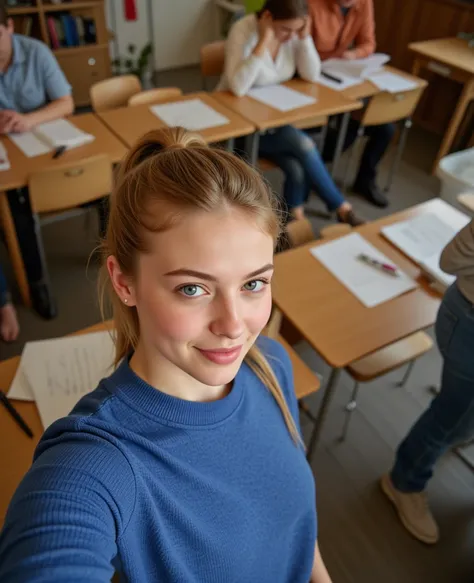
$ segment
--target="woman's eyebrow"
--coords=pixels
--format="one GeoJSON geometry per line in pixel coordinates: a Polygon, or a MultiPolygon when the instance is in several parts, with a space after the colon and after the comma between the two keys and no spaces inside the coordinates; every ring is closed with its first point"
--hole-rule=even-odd
{"type": "MultiPolygon", "coordinates": [[[[163,274],[166,276],[190,276],[209,281],[216,282],[217,278],[209,274],[190,269],[182,268],[163,274]]],[[[249,279],[257,276],[267,271],[275,269],[274,268],[273,264],[266,264],[266,265],[251,273],[244,277],[244,279],[249,279]]]]}

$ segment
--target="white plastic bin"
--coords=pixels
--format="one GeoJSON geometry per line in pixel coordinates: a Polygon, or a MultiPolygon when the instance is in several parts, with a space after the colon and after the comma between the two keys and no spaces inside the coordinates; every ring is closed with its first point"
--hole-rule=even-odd
{"type": "Polygon", "coordinates": [[[444,200],[457,208],[461,209],[466,213],[466,208],[459,203],[457,199],[458,195],[468,192],[474,192],[474,148],[460,151],[449,155],[441,159],[437,169],[436,174],[441,180],[441,188],[440,197],[444,200]]]}

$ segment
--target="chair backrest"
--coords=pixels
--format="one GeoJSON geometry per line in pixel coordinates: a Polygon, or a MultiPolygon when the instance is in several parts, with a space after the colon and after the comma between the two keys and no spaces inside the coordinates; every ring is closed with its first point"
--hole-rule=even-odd
{"type": "Polygon", "coordinates": [[[217,41],[202,46],[200,50],[200,59],[201,73],[204,78],[214,76],[218,76],[222,74],[224,70],[225,58],[225,41],[217,41]]]}
{"type": "Polygon", "coordinates": [[[311,224],[309,220],[305,218],[301,219],[293,220],[287,224],[286,229],[291,247],[296,247],[302,245],[315,239],[314,233],[311,224]]]}
{"type": "Polygon", "coordinates": [[[377,94],[370,99],[369,103],[362,116],[361,123],[364,127],[396,122],[410,117],[413,113],[423,93],[425,87],[422,86],[410,91],[392,94],[387,92],[382,92],[377,94]]]}
{"type": "Polygon", "coordinates": [[[31,203],[33,211],[37,213],[56,212],[73,208],[108,195],[112,191],[113,176],[112,163],[105,153],[76,162],[71,162],[55,167],[48,168],[32,173],[29,177],[28,185],[31,203]]]}
{"type": "Polygon", "coordinates": [[[329,225],[320,230],[320,237],[323,239],[331,239],[336,238],[340,236],[348,234],[351,232],[352,228],[350,225],[344,223],[329,225]]]}
{"type": "Polygon", "coordinates": [[[142,91],[132,96],[128,101],[128,106],[133,106],[145,104],[151,104],[179,97],[183,94],[182,90],[176,87],[167,87],[165,88],[158,88],[142,91]]]}
{"type": "Polygon", "coordinates": [[[123,75],[110,78],[99,82],[93,85],[90,89],[90,95],[92,107],[95,112],[101,112],[127,105],[130,98],[134,94],[139,93],[142,89],[140,81],[138,77],[134,75],[123,75]]]}

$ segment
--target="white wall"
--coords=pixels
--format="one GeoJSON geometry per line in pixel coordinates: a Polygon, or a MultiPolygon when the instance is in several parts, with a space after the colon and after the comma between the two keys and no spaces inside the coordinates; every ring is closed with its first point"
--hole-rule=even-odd
{"type": "Polygon", "coordinates": [[[124,54],[129,43],[133,43],[140,48],[150,41],[154,43],[154,70],[162,70],[199,63],[199,50],[202,44],[215,40],[218,35],[214,0],[137,0],[138,21],[130,22],[124,20],[123,4],[122,0],[107,0],[107,25],[116,33],[116,41],[111,43],[111,55],[115,59],[117,43],[120,55],[124,54]],[[152,14],[152,32],[148,17],[150,6],[152,14]]]}

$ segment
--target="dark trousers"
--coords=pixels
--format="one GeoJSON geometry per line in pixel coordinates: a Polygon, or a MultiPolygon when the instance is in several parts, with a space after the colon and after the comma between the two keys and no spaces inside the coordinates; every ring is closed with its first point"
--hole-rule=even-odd
{"type": "Polygon", "coordinates": [[[4,307],[5,305],[11,301],[10,295],[8,289],[7,282],[3,270],[0,265],[0,308],[4,307]]]}
{"type": "MultiPolygon", "coordinates": [[[[32,211],[28,189],[26,188],[11,190],[7,192],[7,196],[26,273],[30,288],[34,288],[35,285],[44,284],[48,285],[49,281],[38,217],[32,211]]],[[[105,236],[108,214],[108,196],[99,201],[95,201],[83,206],[96,206],[99,214],[100,232],[101,237],[105,236]]]]}
{"type": "MultiPolygon", "coordinates": [[[[359,185],[368,185],[376,180],[377,172],[377,166],[384,155],[395,133],[395,128],[394,124],[384,124],[365,128],[365,135],[369,138],[364,150],[356,180],[359,185]]],[[[337,142],[338,130],[329,128],[325,142],[323,153],[323,158],[326,163],[332,160],[337,142]]],[[[357,120],[351,118],[349,125],[344,145],[344,150],[348,149],[355,141],[360,124],[357,120]]]]}

